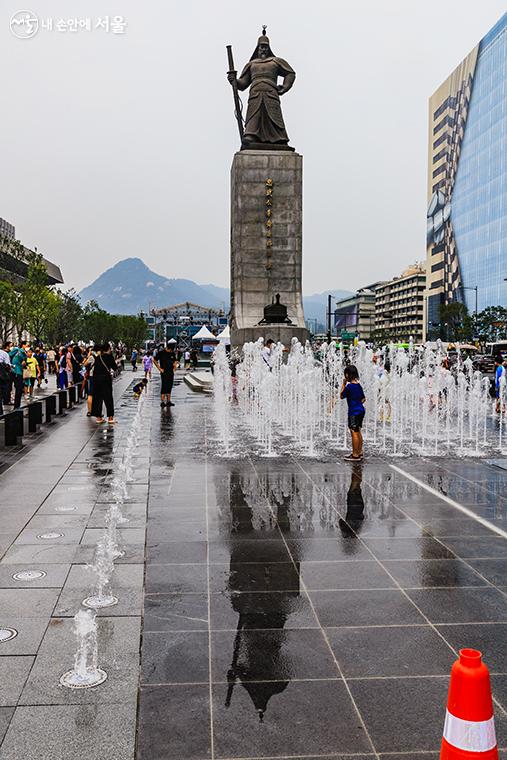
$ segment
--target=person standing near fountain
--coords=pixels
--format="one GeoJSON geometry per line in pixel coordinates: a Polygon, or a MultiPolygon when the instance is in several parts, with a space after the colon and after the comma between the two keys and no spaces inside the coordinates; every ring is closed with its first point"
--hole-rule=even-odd
{"type": "Polygon", "coordinates": [[[96,422],[99,424],[104,422],[103,413],[103,404],[105,404],[108,418],[108,424],[115,424],[114,411],[113,389],[112,387],[113,375],[117,368],[116,362],[112,354],[111,344],[107,343],[103,345],[96,346],[97,353],[93,367],[93,393],[91,414],[96,417],[96,422]]]}
{"type": "Polygon", "coordinates": [[[269,371],[272,372],[272,361],[273,357],[272,354],[272,350],[274,345],[274,341],[272,339],[268,339],[265,344],[261,352],[262,359],[268,367],[269,371]]]}
{"type": "Polygon", "coordinates": [[[348,409],[348,426],[350,431],[352,442],[352,453],[344,459],[348,461],[354,461],[361,460],[363,456],[363,439],[361,430],[365,412],[364,404],[365,400],[364,392],[360,383],[357,368],[353,365],[348,365],[344,371],[344,377],[340,393],[340,399],[347,399],[348,409]]]}
{"type": "Polygon", "coordinates": [[[154,363],[161,375],[161,407],[174,406],[174,404],[171,400],[171,393],[174,381],[174,373],[177,362],[172,346],[168,345],[159,351],[154,359],[154,363]]]}

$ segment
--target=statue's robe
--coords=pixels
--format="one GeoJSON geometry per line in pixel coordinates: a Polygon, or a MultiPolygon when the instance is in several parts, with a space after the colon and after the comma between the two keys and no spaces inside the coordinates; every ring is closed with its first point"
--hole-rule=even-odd
{"type": "Polygon", "coordinates": [[[256,58],[247,63],[238,81],[238,90],[244,90],[250,86],[250,91],[247,112],[245,122],[244,137],[247,141],[287,144],[289,140],[285,127],[280,104],[280,95],[277,87],[278,77],[283,77],[282,94],[288,91],[293,85],[296,74],[287,62],[281,58],[273,56],[264,59],[256,58]]]}

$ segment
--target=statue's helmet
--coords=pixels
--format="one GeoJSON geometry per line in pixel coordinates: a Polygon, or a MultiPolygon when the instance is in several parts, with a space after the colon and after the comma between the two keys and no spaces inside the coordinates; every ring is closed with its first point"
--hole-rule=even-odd
{"type": "Polygon", "coordinates": [[[267,45],[268,51],[269,56],[275,56],[270,46],[270,41],[266,33],[266,26],[263,26],[263,30],[262,34],[258,39],[256,47],[252,55],[250,60],[255,60],[258,56],[259,45],[267,45]]]}

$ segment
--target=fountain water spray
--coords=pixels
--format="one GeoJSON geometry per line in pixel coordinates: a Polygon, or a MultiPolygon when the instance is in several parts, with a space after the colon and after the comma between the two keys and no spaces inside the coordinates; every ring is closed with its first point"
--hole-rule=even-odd
{"type": "Polygon", "coordinates": [[[224,344],[220,343],[216,349],[214,355],[214,384],[213,388],[215,403],[215,415],[217,427],[221,441],[223,445],[225,454],[229,454],[231,439],[231,425],[230,420],[232,396],[232,382],[229,364],[224,344]]]}
{"type": "MultiPolygon", "coordinates": [[[[343,449],[348,446],[348,420],[347,405],[339,399],[345,368],[349,362],[356,365],[366,397],[366,411],[362,434],[372,450],[396,456],[415,454],[434,456],[450,453],[479,456],[505,445],[507,430],[507,379],[504,372],[500,380],[499,424],[495,433],[489,378],[474,369],[470,358],[463,360],[458,351],[457,363],[450,369],[447,352],[441,341],[416,347],[411,340],[408,350],[393,344],[374,350],[361,343],[346,352],[342,344],[323,344],[316,356],[308,342],[304,347],[294,338],[288,353],[280,343],[272,350],[268,363],[263,353],[263,339],[243,346],[243,359],[236,369],[238,406],[242,414],[238,418],[246,424],[265,455],[291,450],[311,456],[322,450],[343,449]]],[[[229,448],[231,424],[238,415],[227,401],[230,376],[224,357],[217,349],[219,374],[215,395],[217,424],[221,437],[229,448]]]]}
{"type": "Polygon", "coordinates": [[[109,534],[105,534],[98,540],[96,548],[94,564],[88,567],[96,574],[96,582],[95,593],[83,601],[83,605],[89,608],[96,609],[108,607],[118,604],[118,599],[111,594],[110,585],[110,580],[114,570],[114,558],[115,546],[108,535],[109,534]]]}
{"type": "Polygon", "coordinates": [[[73,669],[64,673],[60,679],[61,685],[69,688],[78,689],[94,687],[104,682],[107,678],[107,673],[102,669],[98,667],[97,623],[95,613],[90,610],[81,610],[74,616],[74,632],[78,643],[73,669]]]}

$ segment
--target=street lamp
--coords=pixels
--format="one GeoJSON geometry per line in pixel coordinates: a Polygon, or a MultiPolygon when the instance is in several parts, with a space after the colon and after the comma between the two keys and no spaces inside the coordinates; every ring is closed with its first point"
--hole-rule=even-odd
{"type": "Polygon", "coordinates": [[[478,309],[478,287],[477,285],[475,286],[461,286],[463,290],[474,290],[475,292],[475,317],[477,317],[478,309]]]}

